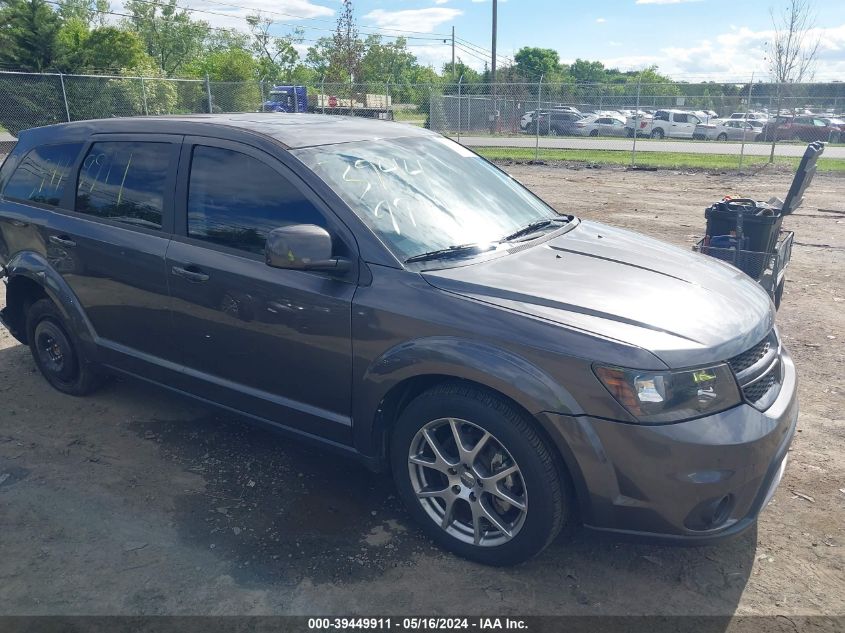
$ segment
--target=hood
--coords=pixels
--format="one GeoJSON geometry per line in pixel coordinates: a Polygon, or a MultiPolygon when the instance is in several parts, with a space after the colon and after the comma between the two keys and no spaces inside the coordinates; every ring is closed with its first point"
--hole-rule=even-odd
{"type": "Polygon", "coordinates": [[[669,367],[684,367],[726,360],[758,343],[774,325],[774,308],[768,296],[756,282],[726,263],[629,231],[584,220],[564,234],[532,246],[516,247],[507,255],[458,267],[422,273],[425,279],[436,288],[643,348],[653,353],[669,367]]]}

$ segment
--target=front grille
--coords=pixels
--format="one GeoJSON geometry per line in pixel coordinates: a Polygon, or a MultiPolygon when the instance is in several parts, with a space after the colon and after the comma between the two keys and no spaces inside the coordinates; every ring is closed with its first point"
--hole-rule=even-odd
{"type": "Polygon", "coordinates": [[[736,375],[746,401],[761,410],[768,408],[776,398],[780,390],[781,380],[781,370],[779,354],[779,344],[776,333],[773,329],[764,339],[744,352],[733,357],[728,362],[736,375]]]}
{"type": "Polygon", "coordinates": [[[732,358],[728,362],[735,373],[739,374],[751,367],[762,359],[770,349],[772,344],[771,337],[769,336],[748,350],[732,358]]]}
{"type": "Polygon", "coordinates": [[[760,402],[766,397],[777,382],[776,371],[772,371],[756,382],[746,386],[742,390],[746,399],[753,404],[760,402]]]}

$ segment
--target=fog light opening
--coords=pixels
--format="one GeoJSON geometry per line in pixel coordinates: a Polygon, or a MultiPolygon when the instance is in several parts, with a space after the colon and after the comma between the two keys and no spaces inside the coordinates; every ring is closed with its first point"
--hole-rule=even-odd
{"type": "Polygon", "coordinates": [[[689,529],[699,531],[711,530],[719,528],[729,521],[734,504],[734,498],[731,493],[721,497],[707,500],[701,503],[690,513],[685,521],[685,526],[689,529]]]}

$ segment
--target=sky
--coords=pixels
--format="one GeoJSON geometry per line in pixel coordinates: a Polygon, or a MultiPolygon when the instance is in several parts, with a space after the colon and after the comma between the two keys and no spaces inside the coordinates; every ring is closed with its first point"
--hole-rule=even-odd
{"type": "MultiPolygon", "coordinates": [[[[657,64],[660,71],[678,80],[748,80],[753,72],[762,81],[768,78],[764,47],[772,32],[771,9],[785,6],[784,0],[498,0],[498,59],[506,65],[521,46],[532,46],[555,49],[564,63],[578,58],[602,61],[607,66],[629,71],[657,64]]],[[[421,63],[439,68],[451,58],[451,30],[454,25],[458,39],[457,56],[469,66],[482,70],[491,46],[492,0],[353,0],[353,4],[362,34],[377,32],[391,35],[406,34],[410,47],[421,63]]],[[[193,15],[216,26],[245,29],[244,16],[257,8],[276,21],[274,31],[282,36],[298,26],[304,28],[303,52],[314,39],[331,34],[340,0],[177,0],[178,4],[207,12],[193,15]]],[[[845,80],[845,0],[814,0],[815,36],[821,41],[814,79],[820,81],[845,80]]]]}

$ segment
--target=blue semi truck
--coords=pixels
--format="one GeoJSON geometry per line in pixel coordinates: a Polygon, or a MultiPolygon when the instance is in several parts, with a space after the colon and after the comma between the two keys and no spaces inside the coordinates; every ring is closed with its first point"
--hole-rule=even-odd
{"type": "Polygon", "coordinates": [[[309,112],[342,115],[350,115],[389,120],[393,119],[390,96],[382,94],[354,93],[343,96],[334,95],[313,91],[309,94],[307,87],[294,85],[281,85],[272,87],[269,93],[269,99],[263,102],[263,111],[288,113],[309,112]]]}

